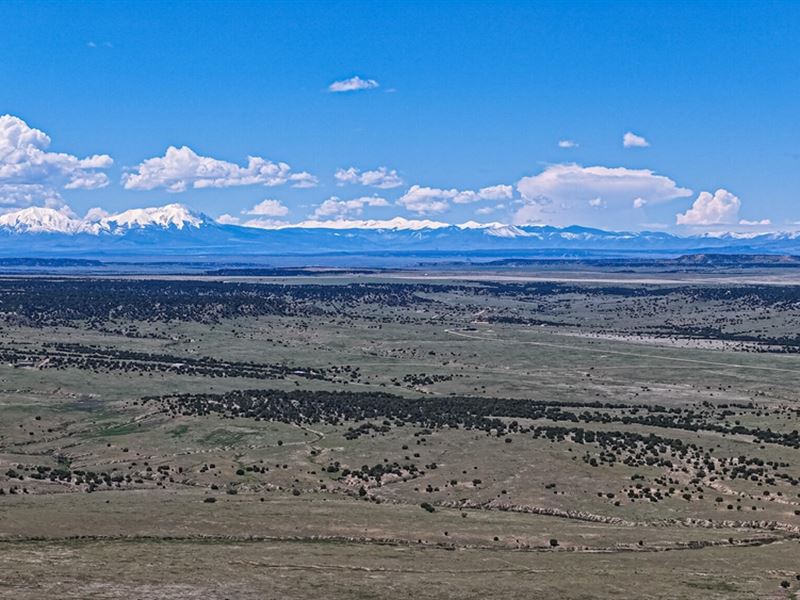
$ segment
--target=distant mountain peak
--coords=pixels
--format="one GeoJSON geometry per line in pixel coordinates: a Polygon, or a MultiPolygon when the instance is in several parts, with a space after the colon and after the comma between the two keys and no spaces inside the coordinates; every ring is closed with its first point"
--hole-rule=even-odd
{"type": "Polygon", "coordinates": [[[193,211],[184,205],[177,203],[173,203],[162,206],[137,209],[132,209],[100,219],[99,224],[101,229],[114,231],[115,230],[138,229],[150,227],[158,227],[166,229],[173,227],[179,230],[189,227],[198,228],[210,221],[205,215],[193,211]]]}
{"type": "Polygon", "coordinates": [[[799,232],[738,234],[734,233],[681,236],[666,232],[640,232],[610,231],[578,226],[524,225],[470,221],[454,224],[428,219],[393,218],[386,220],[337,219],[331,220],[309,220],[291,224],[278,221],[260,221],[258,225],[220,223],[181,204],[173,203],[162,206],[127,210],[111,216],[93,209],[82,220],[66,210],[42,207],[31,207],[0,215],[0,256],[19,255],[21,247],[29,256],[156,255],[312,254],[339,253],[490,253],[528,253],[613,255],[643,253],[667,255],[681,253],[800,253],[799,232]]]}
{"type": "Polygon", "coordinates": [[[69,216],[58,210],[46,207],[29,207],[20,210],[0,215],[0,227],[7,229],[16,233],[52,233],[71,234],[89,232],[96,232],[97,226],[69,216]]]}
{"type": "Polygon", "coordinates": [[[175,203],[163,206],[128,210],[118,214],[106,216],[99,219],[77,218],[55,209],[46,207],[30,207],[0,215],[0,228],[16,233],[31,233],[88,234],[97,235],[104,232],[120,233],[133,229],[171,229],[197,228],[214,221],[201,213],[196,213],[184,205],[175,203]]]}
{"type": "Polygon", "coordinates": [[[348,230],[358,229],[367,230],[410,230],[437,229],[453,227],[451,224],[427,219],[408,219],[399,216],[388,220],[360,219],[314,220],[308,220],[295,223],[287,223],[275,222],[259,229],[325,229],[348,230]]]}

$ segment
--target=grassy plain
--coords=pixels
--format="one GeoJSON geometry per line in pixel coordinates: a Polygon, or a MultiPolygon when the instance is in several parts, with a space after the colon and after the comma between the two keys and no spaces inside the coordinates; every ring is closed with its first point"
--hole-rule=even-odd
{"type": "Polygon", "coordinates": [[[2,309],[0,388],[0,598],[38,598],[57,593],[63,598],[510,598],[795,598],[800,585],[800,450],[795,444],[799,418],[800,354],[794,352],[800,315],[792,284],[729,298],[712,284],[693,285],[693,291],[672,283],[571,283],[556,287],[361,277],[286,280],[295,311],[214,317],[207,305],[181,318],[164,318],[150,306],[147,319],[111,313],[53,318],[48,304],[31,317],[2,309]],[[173,410],[168,399],[191,393],[216,402],[234,390],[268,390],[275,399],[305,392],[314,404],[322,391],[380,394],[431,403],[431,423],[391,412],[369,419],[348,419],[325,405],[325,418],[284,419],[266,399],[262,418],[231,407],[202,414],[184,397],[173,410]],[[522,403],[486,426],[447,402],[469,404],[474,398],[522,403]],[[329,286],[330,295],[308,299],[299,293],[308,284],[329,286]],[[376,286],[375,290],[339,293],[344,286],[376,286]],[[376,479],[373,466],[399,466],[376,479]],[[561,410],[530,413],[527,404],[561,410]]]}

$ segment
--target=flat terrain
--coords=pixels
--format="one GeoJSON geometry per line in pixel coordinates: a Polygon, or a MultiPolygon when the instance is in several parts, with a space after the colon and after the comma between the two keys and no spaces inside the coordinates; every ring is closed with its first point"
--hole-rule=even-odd
{"type": "Polygon", "coordinates": [[[363,274],[351,276],[164,278],[8,276],[0,279],[0,597],[7,598],[338,598],[797,598],[800,583],[800,287],[774,269],[764,279],[726,281],[651,273],[561,276],[520,274],[363,274]]]}

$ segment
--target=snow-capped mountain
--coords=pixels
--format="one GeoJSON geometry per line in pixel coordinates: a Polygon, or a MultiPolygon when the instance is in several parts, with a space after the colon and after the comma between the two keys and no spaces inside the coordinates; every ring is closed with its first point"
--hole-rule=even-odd
{"type": "Polygon", "coordinates": [[[450,227],[453,226],[448,223],[426,219],[408,219],[399,216],[386,220],[376,220],[372,219],[366,220],[359,219],[321,220],[308,220],[296,223],[286,223],[280,222],[268,223],[259,228],[276,230],[283,229],[336,229],[340,230],[361,229],[398,230],[419,230],[428,229],[432,230],[450,227]]]}
{"type": "Polygon", "coordinates": [[[97,229],[90,224],[80,219],[73,218],[55,209],[44,207],[30,207],[21,210],[0,215],[0,229],[17,233],[58,233],[62,234],[93,233],[97,229]]]}
{"type": "Polygon", "coordinates": [[[121,213],[103,218],[98,222],[102,231],[112,231],[116,233],[126,230],[139,228],[156,227],[167,229],[172,227],[181,230],[187,227],[198,228],[211,219],[201,214],[193,212],[185,206],[177,203],[158,207],[128,210],[121,213]]]}
{"type": "Polygon", "coordinates": [[[511,225],[497,222],[481,223],[474,221],[453,225],[439,221],[398,218],[387,220],[309,221],[293,224],[266,222],[257,227],[218,222],[181,204],[170,204],[166,206],[128,210],[115,215],[93,214],[83,218],[51,208],[32,207],[0,215],[0,256],[188,256],[367,254],[411,255],[415,254],[502,255],[546,254],[553,256],[615,256],[637,254],[662,255],[711,252],[767,253],[800,254],[800,237],[799,233],[711,234],[683,237],[661,232],[614,232],[577,226],[564,227],[511,225]]]}
{"type": "Polygon", "coordinates": [[[0,230],[16,233],[40,233],[74,235],[81,234],[99,235],[103,233],[121,234],[128,230],[153,228],[182,230],[186,227],[198,228],[205,223],[214,221],[204,215],[194,212],[180,204],[170,204],[165,206],[139,209],[131,209],[115,215],[109,215],[96,219],[87,218],[81,219],[59,210],[46,207],[31,207],[0,215],[0,230]]]}

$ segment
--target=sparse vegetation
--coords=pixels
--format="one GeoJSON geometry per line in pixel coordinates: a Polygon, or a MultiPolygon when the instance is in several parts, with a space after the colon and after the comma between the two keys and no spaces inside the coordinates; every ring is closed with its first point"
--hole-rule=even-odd
{"type": "MultiPolygon", "coordinates": [[[[800,309],[797,285],[638,284],[463,281],[391,281],[367,274],[356,280],[318,278],[313,285],[298,282],[12,278],[0,281],[0,387],[3,391],[0,431],[0,572],[36,573],[31,543],[46,557],[72,543],[105,574],[111,568],[94,544],[112,544],[123,565],[145,550],[163,558],[173,544],[184,544],[212,574],[227,569],[217,550],[256,564],[287,565],[272,582],[290,596],[299,594],[299,576],[313,563],[345,582],[346,569],[387,569],[412,590],[411,573],[439,567],[437,596],[483,588],[519,597],[535,572],[543,592],[558,598],[564,579],[543,573],[584,572],[610,573],[596,588],[580,578],[570,583],[576,595],[615,598],[621,576],[656,597],[762,597],[796,590],[791,556],[800,538],[800,410],[796,398],[800,309]],[[465,573],[447,575],[438,555],[458,548],[465,573]],[[678,576],[688,560],[715,573],[702,581],[678,576]]],[[[118,573],[120,581],[141,581],[135,569],[118,573]]]]}

